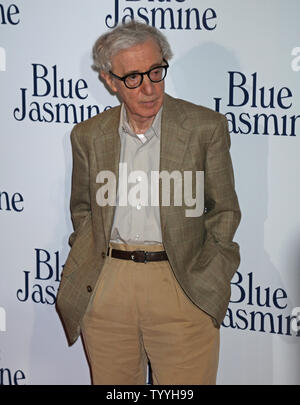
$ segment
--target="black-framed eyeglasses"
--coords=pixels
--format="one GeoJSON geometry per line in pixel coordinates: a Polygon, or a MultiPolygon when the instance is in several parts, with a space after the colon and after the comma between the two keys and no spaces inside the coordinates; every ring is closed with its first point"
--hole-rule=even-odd
{"type": "Polygon", "coordinates": [[[159,66],[154,67],[149,70],[145,72],[137,72],[131,73],[122,77],[120,77],[112,72],[113,71],[109,71],[110,74],[120,80],[124,82],[125,86],[130,89],[133,89],[138,87],[142,84],[144,76],[145,75],[147,75],[151,82],[157,83],[163,80],[166,76],[169,65],[167,61],[164,58],[165,65],[159,66]]]}

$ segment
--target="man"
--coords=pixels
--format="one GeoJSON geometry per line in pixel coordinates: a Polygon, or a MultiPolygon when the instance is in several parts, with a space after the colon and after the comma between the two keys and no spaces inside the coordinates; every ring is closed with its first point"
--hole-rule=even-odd
{"type": "MultiPolygon", "coordinates": [[[[230,140],[225,117],[209,109],[170,97],[164,91],[164,80],[172,53],[164,36],[155,28],[133,21],[101,36],[94,45],[94,66],[110,90],[120,98],[122,104],[75,126],[71,134],[73,161],[71,208],[74,231],[70,237],[71,249],[63,271],[57,302],[71,345],[82,333],[90,364],[94,384],[145,384],[147,364],[150,360],[154,384],[215,384],[218,365],[219,343],[219,327],[225,315],[230,295],[230,281],[239,264],[239,247],[232,240],[240,219],[240,210],[235,192],[232,166],[229,152],[230,140]],[[189,203],[185,200],[179,205],[174,190],[180,191],[187,172],[204,173],[204,210],[199,214],[186,215],[189,203]],[[175,174],[179,175],[170,189],[169,204],[162,201],[169,190],[161,180],[158,192],[151,184],[147,200],[139,199],[144,192],[139,182],[149,186],[152,172],[175,174]],[[154,204],[156,190],[159,195],[159,204],[154,204]],[[110,174],[114,175],[115,181],[110,181],[110,174]]],[[[193,194],[198,190],[194,181],[192,188],[193,194]]]]}

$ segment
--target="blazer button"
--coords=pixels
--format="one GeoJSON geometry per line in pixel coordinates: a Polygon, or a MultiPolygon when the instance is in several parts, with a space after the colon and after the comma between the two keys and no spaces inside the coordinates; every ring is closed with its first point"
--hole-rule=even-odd
{"type": "Polygon", "coordinates": [[[92,292],[92,288],[89,284],[87,287],[87,290],[89,293],[92,292]]]}
{"type": "Polygon", "coordinates": [[[102,252],[103,253],[101,253],[103,260],[106,256],[105,252],[102,252]]]}

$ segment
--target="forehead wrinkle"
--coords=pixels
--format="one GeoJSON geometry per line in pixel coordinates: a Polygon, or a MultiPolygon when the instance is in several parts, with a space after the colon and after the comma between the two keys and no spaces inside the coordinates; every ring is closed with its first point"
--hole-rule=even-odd
{"type": "Polygon", "coordinates": [[[112,62],[113,71],[118,74],[117,71],[123,76],[132,73],[143,72],[147,71],[153,67],[158,66],[162,64],[162,56],[161,51],[158,45],[154,41],[150,40],[142,44],[137,45],[120,51],[113,57],[112,62]]]}
{"type": "Polygon", "coordinates": [[[161,66],[162,66],[163,61],[155,63],[153,63],[146,71],[134,70],[129,71],[123,76],[125,76],[136,73],[145,73],[156,67],[161,66]]]}

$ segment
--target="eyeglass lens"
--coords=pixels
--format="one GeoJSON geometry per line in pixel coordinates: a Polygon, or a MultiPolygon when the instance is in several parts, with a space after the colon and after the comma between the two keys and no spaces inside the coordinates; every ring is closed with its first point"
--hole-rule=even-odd
{"type": "MultiPolygon", "coordinates": [[[[163,80],[165,76],[166,72],[166,68],[164,67],[159,67],[151,69],[148,73],[148,76],[152,82],[158,82],[163,80]]],[[[126,77],[125,82],[125,84],[129,87],[133,87],[131,88],[137,87],[140,85],[143,79],[143,75],[139,73],[135,73],[126,77]]]]}

